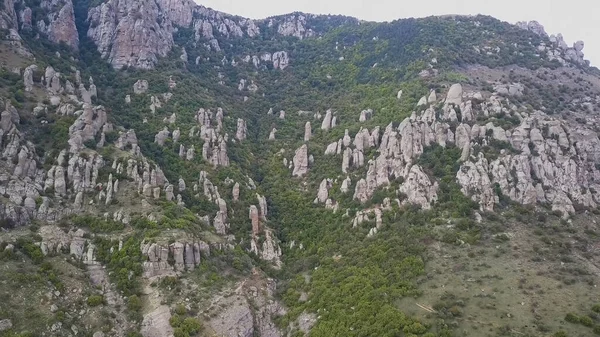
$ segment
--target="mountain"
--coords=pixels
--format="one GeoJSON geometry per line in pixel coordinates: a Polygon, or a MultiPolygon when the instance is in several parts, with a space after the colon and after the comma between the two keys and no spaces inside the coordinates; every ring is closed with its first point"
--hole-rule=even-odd
{"type": "Polygon", "coordinates": [[[569,46],[560,35],[548,35],[538,22],[510,24],[487,16],[448,16],[398,20],[387,23],[367,22],[348,17],[296,13],[257,20],[226,14],[183,0],[4,0],[0,5],[1,118],[0,131],[0,336],[314,336],[589,336],[600,332],[600,297],[596,289],[600,272],[598,215],[600,200],[600,71],[584,59],[582,41],[569,46]]]}

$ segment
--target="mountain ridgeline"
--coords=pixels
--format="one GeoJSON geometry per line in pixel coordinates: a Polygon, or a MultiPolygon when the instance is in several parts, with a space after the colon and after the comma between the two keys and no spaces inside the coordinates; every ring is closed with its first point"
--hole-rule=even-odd
{"type": "Polygon", "coordinates": [[[487,16],[444,16],[376,23],[348,17],[298,13],[254,20],[215,11],[187,0],[1,0],[0,5],[0,337],[31,336],[229,336],[294,337],[357,336],[589,336],[600,333],[600,296],[596,289],[600,273],[600,129],[600,71],[583,58],[584,42],[568,45],[560,35],[548,35],[538,22],[510,24],[487,16]]]}

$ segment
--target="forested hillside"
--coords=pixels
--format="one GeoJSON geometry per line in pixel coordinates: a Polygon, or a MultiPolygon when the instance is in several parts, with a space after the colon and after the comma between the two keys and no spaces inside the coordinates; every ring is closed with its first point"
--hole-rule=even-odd
{"type": "Polygon", "coordinates": [[[560,34],[549,36],[538,22],[510,24],[487,16],[448,16],[398,20],[388,23],[366,22],[348,17],[298,13],[257,20],[221,13],[186,0],[4,0],[0,5],[0,97],[2,110],[0,125],[0,336],[229,336],[429,336],[589,336],[600,333],[600,296],[596,290],[600,271],[599,211],[600,197],[600,71],[585,62],[581,40],[569,47],[560,34]]]}

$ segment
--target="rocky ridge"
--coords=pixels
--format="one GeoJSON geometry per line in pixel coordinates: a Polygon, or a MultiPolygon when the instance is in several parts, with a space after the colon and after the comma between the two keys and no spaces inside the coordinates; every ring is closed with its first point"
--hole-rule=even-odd
{"type": "MultiPolygon", "coordinates": [[[[559,211],[566,217],[577,209],[597,207],[599,199],[596,186],[599,175],[595,163],[598,159],[597,149],[599,140],[597,132],[588,126],[577,125],[548,115],[541,111],[530,111],[511,102],[511,96],[520,95],[521,84],[512,84],[510,90],[497,85],[494,92],[485,94],[464,90],[462,85],[454,84],[448,90],[444,100],[421,98],[429,103],[420,106],[422,110],[403,120],[397,127],[390,123],[380,135],[379,126],[371,131],[361,128],[352,139],[347,132],[343,138],[330,144],[325,150],[325,155],[342,157],[341,173],[351,174],[341,184],[341,192],[348,193],[352,182],[350,178],[361,166],[366,165],[366,176],[356,178],[353,198],[363,203],[371,199],[376,190],[395,188],[395,204],[412,203],[428,210],[437,200],[438,182],[421,167],[418,160],[425,149],[434,145],[445,147],[458,147],[461,152],[461,165],[455,178],[463,193],[479,204],[481,211],[493,211],[503,195],[523,205],[549,204],[553,211],[559,211]],[[504,128],[492,122],[481,123],[491,117],[515,118],[519,123],[510,128],[504,128]],[[365,163],[363,151],[372,147],[377,148],[377,156],[365,163]],[[481,150],[490,146],[500,148],[498,154],[493,157],[481,150]],[[401,177],[401,183],[395,187],[391,182],[401,177]]],[[[315,203],[324,203],[334,210],[336,201],[328,198],[328,190],[340,183],[336,180],[324,179],[320,185],[315,203]]],[[[358,215],[353,221],[355,225],[362,222],[363,215],[358,215]]],[[[383,208],[388,208],[391,200],[386,199],[383,208]]]]}

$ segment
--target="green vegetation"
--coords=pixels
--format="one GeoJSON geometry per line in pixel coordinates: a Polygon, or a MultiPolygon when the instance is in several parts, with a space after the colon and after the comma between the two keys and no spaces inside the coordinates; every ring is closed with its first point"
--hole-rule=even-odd
{"type": "Polygon", "coordinates": [[[478,209],[478,204],[462,193],[460,187],[456,181],[456,174],[460,167],[460,162],[461,150],[455,147],[448,147],[444,148],[436,144],[435,145],[424,149],[423,154],[419,157],[418,164],[422,166],[429,174],[439,179],[440,185],[438,193],[438,198],[436,210],[443,213],[444,215],[456,218],[467,218],[472,214],[473,210],[478,209]]]}
{"type": "Polygon", "coordinates": [[[196,336],[200,333],[203,328],[201,323],[196,319],[192,317],[187,317],[187,310],[183,304],[176,305],[176,307],[172,316],[169,321],[170,325],[174,328],[174,337],[185,337],[196,336]]]}
{"type": "Polygon", "coordinates": [[[108,233],[116,231],[122,230],[126,227],[122,223],[110,220],[104,220],[98,217],[90,215],[80,215],[78,216],[74,216],[69,219],[72,224],[78,228],[88,229],[90,231],[94,233],[108,233]]]}
{"type": "Polygon", "coordinates": [[[591,314],[578,316],[577,314],[573,313],[567,313],[564,319],[567,322],[574,324],[580,324],[585,327],[592,328],[592,332],[596,335],[600,335],[600,319],[597,314],[600,310],[600,306],[597,304],[591,307],[591,314]]]}
{"type": "Polygon", "coordinates": [[[101,305],[103,305],[105,301],[104,302],[104,297],[101,295],[92,295],[87,298],[87,305],[91,307],[95,307],[101,305]]]}
{"type": "Polygon", "coordinates": [[[123,241],[122,249],[118,250],[118,242],[105,239],[98,237],[94,238],[94,244],[97,248],[96,253],[96,257],[98,261],[105,265],[110,272],[111,280],[116,283],[117,289],[123,292],[126,296],[138,294],[140,290],[139,277],[142,273],[142,254],[140,250],[140,245],[141,239],[135,235],[123,241]],[[111,247],[113,251],[111,254],[111,247]]]}

